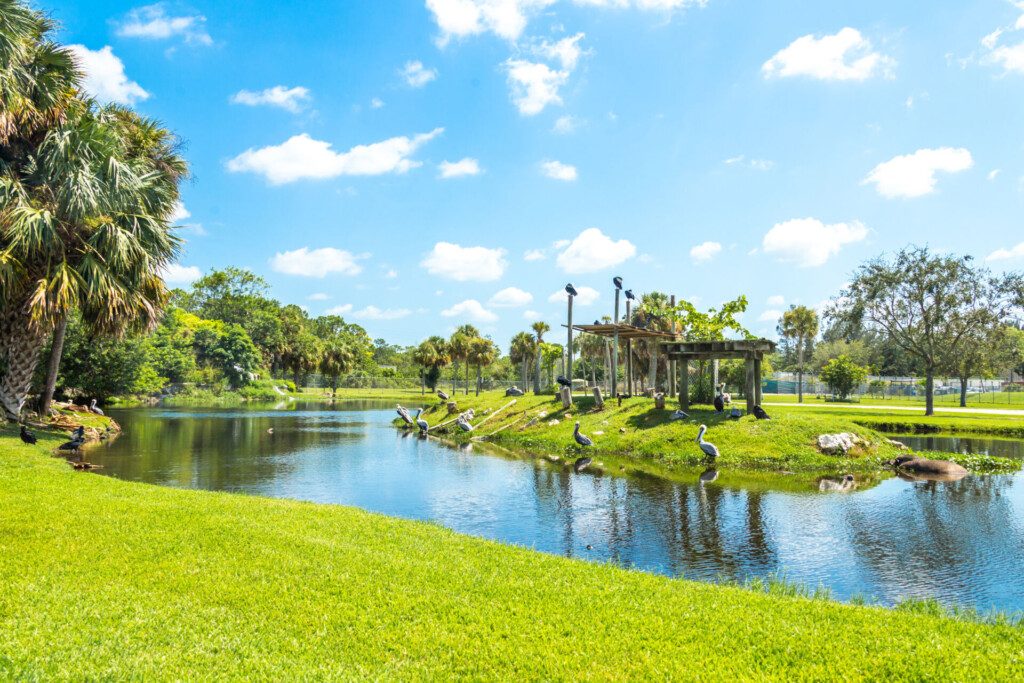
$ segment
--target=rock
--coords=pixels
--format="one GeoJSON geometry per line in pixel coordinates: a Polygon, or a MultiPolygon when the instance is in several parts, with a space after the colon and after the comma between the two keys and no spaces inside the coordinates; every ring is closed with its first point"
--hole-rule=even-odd
{"type": "Polygon", "coordinates": [[[559,456],[555,455],[545,455],[544,458],[553,463],[557,463],[561,462],[561,458],[559,456]]]}
{"type": "Polygon", "coordinates": [[[449,401],[447,404],[447,411],[449,415],[459,412],[459,410],[456,401],[449,401]]]}
{"type": "Polygon", "coordinates": [[[627,431],[625,427],[620,427],[619,430],[620,433],[626,433],[626,431],[627,431]]]}
{"type": "Polygon", "coordinates": [[[545,411],[541,411],[538,413],[538,417],[541,418],[546,418],[548,415],[549,414],[545,411]]]}
{"type": "Polygon", "coordinates": [[[604,435],[604,431],[595,431],[592,433],[596,436],[599,436],[604,435]]]}
{"type": "Polygon", "coordinates": [[[817,440],[818,449],[823,453],[833,455],[846,455],[854,448],[865,444],[864,440],[852,433],[839,433],[835,434],[824,434],[819,436],[817,440]]]}
{"type": "Polygon", "coordinates": [[[560,422],[560,421],[556,419],[553,419],[547,422],[548,426],[556,426],[561,423],[560,422]]]}

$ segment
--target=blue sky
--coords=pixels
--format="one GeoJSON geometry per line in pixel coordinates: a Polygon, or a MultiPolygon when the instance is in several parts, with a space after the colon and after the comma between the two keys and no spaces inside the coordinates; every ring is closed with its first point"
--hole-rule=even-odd
{"type": "Polygon", "coordinates": [[[62,23],[61,40],[74,46],[88,74],[87,87],[100,99],[125,102],[166,123],[181,136],[194,176],[183,192],[182,232],[188,248],[170,276],[178,285],[213,267],[244,266],[265,276],[280,301],[305,305],[314,316],[331,309],[396,343],[411,343],[470,321],[501,343],[536,319],[562,324],[565,304],[553,294],[570,281],[587,294],[578,301],[579,320],[611,315],[613,274],[638,292],[662,290],[707,307],[745,293],[751,301],[743,322],[754,332],[773,336],[777,312],[794,303],[818,305],[836,292],[864,259],[914,243],[970,254],[998,270],[1024,266],[1024,3],[1004,0],[938,0],[930,3],[698,0],[435,0],[252,2],[201,1],[144,5],[129,2],[52,0],[43,6],[62,23]]]}

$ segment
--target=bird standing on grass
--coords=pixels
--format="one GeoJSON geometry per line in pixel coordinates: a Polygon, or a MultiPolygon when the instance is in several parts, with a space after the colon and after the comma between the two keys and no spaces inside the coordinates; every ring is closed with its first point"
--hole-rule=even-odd
{"type": "Polygon", "coordinates": [[[473,431],[474,427],[469,422],[465,415],[460,415],[456,421],[457,426],[463,431],[468,432],[473,431]]]}
{"type": "Polygon", "coordinates": [[[439,389],[438,389],[436,393],[441,400],[445,401],[449,400],[449,395],[447,394],[443,391],[439,389]]]}
{"type": "Polygon", "coordinates": [[[739,408],[733,407],[730,412],[729,419],[739,419],[742,417],[742,413],[739,408]]]}
{"type": "Polygon", "coordinates": [[[89,409],[92,413],[103,416],[104,412],[99,408],[97,406],[97,399],[93,398],[90,404],[89,409]]]}
{"type": "Polygon", "coordinates": [[[670,415],[670,421],[673,421],[689,419],[689,415],[681,409],[678,409],[670,415]]]}
{"type": "Polygon", "coordinates": [[[23,442],[30,445],[33,445],[37,443],[37,438],[32,432],[28,430],[26,426],[21,425],[20,430],[20,437],[23,442]]]}
{"type": "Polygon", "coordinates": [[[422,434],[426,434],[429,428],[429,425],[426,420],[422,419],[421,416],[423,412],[423,408],[419,408],[417,413],[415,421],[416,424],[419,428],[422,434]]]}
{"type": "Polygon", "coordinates": [[[716,387],[716,395],[713,402],[714,406],[716,412],[720,413],[724,412],[725,403],[724,398],[722,394],[721,389],[716,387]]]}
{"type": "Polygon", "coordinates": [[[753,413],[756,419],[761,420],[770,420],[770,417],[762,407],[761,405],[755,405],[753,409],[753,413]]]}
{"type": "Polygon", "coordinates": [[[714,444],[704,441],[704,434],[706,433],[707,429],[706,425],[700,425],[696,442],[707,457],[713,459],[719,457],[719,450],[714,444]]]}

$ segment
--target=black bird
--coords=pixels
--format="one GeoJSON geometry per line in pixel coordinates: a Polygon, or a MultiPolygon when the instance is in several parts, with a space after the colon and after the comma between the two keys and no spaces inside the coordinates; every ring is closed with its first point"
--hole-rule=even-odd
{"type": "Polygon", "coordinates": [[[625,296],[627,300],[635,300],[635,296],[632,291],[633,290],[626,290],[625,292],[625,296]]]}
{"type": "Polygon", "coordinates": [[[595,320],[593,324],[594,325],[596,326],[601,324],[602,323],[598,320],[595,320]]]}
{"type": "Polygon", "coordinates": [[[64,451],[78,451],[84,443],[84,437],[79,437],[77,436],[71,440],[60,445],[57,450],[64,451]]]}
{"type": "Polygon", "coordinates": [[[724,412],[724,401],[723,397],[719,394],[714,399],[714,407],[716,412],[720,413],[724,412]]]}
{"type": "Polygon", "coordinates": [[[445,401],[449,400],[449,396],[443,391],[441,390],[437,390],[437,395],[444,401],[445,401]]]}
{"type": "Polygon", "coordinates": [[[33,445],[37,443],[37,437],[23,425],[20,428],[20,437],[23,442],[27,444],[33,445]]]}
{"type": "Polygon", "coordinates": [[[763,408],[759,405],[755,405],[753,409],[753,413],[757,420],[770,420],[770,417],[763,408]]]}
{"type": "Polygon", "coordinates": [[[621,277],[617,276],[613,278],[613,283],[617,289],[621,290],[622,289],[623,281],[621,277]]]}
{"type": "Polygon", "coordinates": [[[559,385],[564,387],[571,388],[572,384],[570,380],[563,376],[560,375],[556,377],[556,381],[559,385]]]}
{"type": "Polygon", "coordinates": [[[577,291],[571,283],[568,283],[565,287],[566,293],[574,297],[578,295],[577,291]]]}

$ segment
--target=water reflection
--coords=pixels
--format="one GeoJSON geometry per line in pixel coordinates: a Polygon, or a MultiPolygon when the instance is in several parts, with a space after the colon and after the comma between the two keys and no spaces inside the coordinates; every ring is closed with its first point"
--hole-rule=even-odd
{"type": "Polygon", "coordinates": [[[576,475],[566,463],[498,457],[479,444],[457,449],[392,428],[393,406],[338,404],[334,407],[297,405],[287,410],[130,410],[115,414],[126,430],[122,438],[89,454],[106,475],[184,487],[236,491],[352,505],[392,515],[435,521],[457,530],[555,553],[705,580],[750,578],[778,574],[809,586],[828,585],[837,597],[872,596],[888,604],[906,596],[933,596],[950,603],[1015,610],[1024,608],[1024,590],[1015,577],[1024,557],[1023,500],[1017,476],[971,477],[955,482],[907,482],[893,477],[874,487],[840,494],[816,492],[813,482],[805,493],[769,492],[724,486],[712,468],[692,475],[692,483],[681,484],[650,476],[617,477],[588,472],[576,475]]]}
{"type": "Polygon", "coordinates": [[[902,442],[915,451],[921,450],[954,453],[988,455],[1020,459],[1024,459],[1024,440],[1002,439],[982,436],[889,434],[890,438],[902,442]]]}

